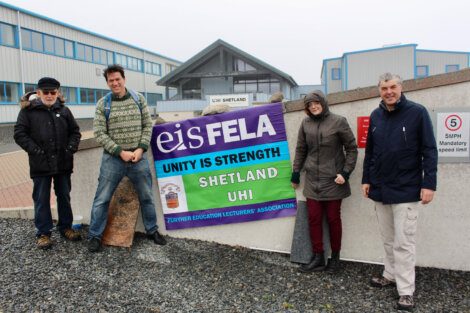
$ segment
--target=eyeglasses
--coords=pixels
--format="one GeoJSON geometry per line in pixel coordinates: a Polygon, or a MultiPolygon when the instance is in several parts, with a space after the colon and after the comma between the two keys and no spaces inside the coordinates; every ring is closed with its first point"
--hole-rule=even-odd
{"type": "Polygon", "coordinates": [[[45,95],[50,95],[48,94],[55,96],[57,93],[57,91],[40,91],[45,95]]]}

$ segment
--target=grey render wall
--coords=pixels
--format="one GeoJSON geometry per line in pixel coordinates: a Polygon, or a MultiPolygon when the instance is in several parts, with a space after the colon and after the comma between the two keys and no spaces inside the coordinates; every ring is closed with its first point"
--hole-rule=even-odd
{"type": "MultiPolygon", "coordinates": [[[[470,208],[470,193],[467,183],[470,179],[470,163],[447,163],[438,165],[438,190],[432,203],[420,208],[417,244],[417,265],[431,267],[470,271],[470,208]]],[[[214,241],[218,243],[285,252],[290,252],[293,234],[295,218],[291,217],[245,223],[169,231],[165,231],[159,196],[156,192],[158,224],[163,233],[173,237],[214,241]]],[[[357,166],[350,179],[352,191],[352,196],[344,200],[342,208],[343,233],[342,258],[367,262],[382,262],[383,251],[372,200],[362,198],[360,189],[362,165],[364,152],[361,148],[357,166]]],[[[407,97],[427,107],[431,115],[435,109],[452,108],[470,108],[470,69],[417,80],[404,81],[404,89],[407,97]]],[[[96,188],[101,152],[93,139],[84,139],[76,159],[75,171],[73,175],[72,202],[75,213],[83,215],[85,222],[89,222],[91,204],[96,188]]],[[[368,116],[377,106],[379,101],[377,87],[370,87],[357,90],[328,95],[331,111],[347,117],[352,129],[356,133],[358,116],[368,116]]],[[[293,159],[299,123],[305,116],[302,111],[303,105],[301,101],[291,101],[286,104],[285,120],[290,154],[293,159]]],[[[138,221],[138,230],[143,231],[142,221],[138,221]]],[[[302,192],[297,191],[298,200],[303,200],[302,192]]],[[[149,155],[150,164],[154,164],[149,155]]],[[[151,168],[155,178],[154,168],[151,168]]]]}

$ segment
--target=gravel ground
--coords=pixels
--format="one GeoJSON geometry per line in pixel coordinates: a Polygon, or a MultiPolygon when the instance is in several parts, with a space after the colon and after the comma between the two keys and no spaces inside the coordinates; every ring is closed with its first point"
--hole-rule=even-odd
{"type": "MultiPolygon", "coordinates": [[[[0,312],[217,312],[394,312],[397,294],[394,289],[377,290],[367,285],[371,275],[381,272],[381,266],[350,262],[342,262],[343,269],[337,276],[325,273],[303,274],[297,272],[297,265],[290,263],[287,255],[251,250],[202,241],[168,238],[168,245],[161,247],[148,240],[141,234],[137,234],[132,249],[105,247],[101,253],[92,254],[87,251],[85,240],[77,243],[64,241],[57,233],[53,233],[54,247],[46,251],[39,250],[35,247],[33,222],[29,220],[9,219],[0,219],[0,312]]],[[[425,268],[417,268],[416,312],[470,312],[470,272],[464,272],[425,268]]],[[[88,232],[85,226],[82,230],[84,236],[88,232]]]]}

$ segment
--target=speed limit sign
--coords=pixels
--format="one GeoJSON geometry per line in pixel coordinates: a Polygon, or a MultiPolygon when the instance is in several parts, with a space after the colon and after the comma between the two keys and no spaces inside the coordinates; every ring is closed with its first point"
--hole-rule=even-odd
{"type": "Polygon", "coordinates": [[[452,114],[448,116],[445,121],[445,127],[450,131],[454,132],[460,129],[462,125],[462,118],[457,114],[452,114]]]}
{"type": "Polygon", "coordinates": [[[459,158],[468,158],[470,154],[469,153],[470,114],[469,112],[441,112],[437,114],[437,145],[439,157],[459,158]]]}

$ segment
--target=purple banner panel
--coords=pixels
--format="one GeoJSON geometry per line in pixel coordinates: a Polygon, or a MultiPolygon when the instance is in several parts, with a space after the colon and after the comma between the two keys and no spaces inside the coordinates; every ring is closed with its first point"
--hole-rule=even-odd
{"type": "Polygon", "coordinates": [[[177,122],[166,123],[153,126],[151,145],[154,158],[157,161],[199,154],[238,148],[287,140],[282,110],[282,104],[268,104],[235,111],[195,118],[177,122]]]}
{"type": "Polygon", "coordinates": [[[166,230],[173,230],[194,227],[199,227],[244,222],[267,219],[282,217],[294,216],[296,213],[296,199],[286,199],[284,200],[274,201],[242,206],[237,206],[225,208],[170,214],[164,214],[166,230]]]}

